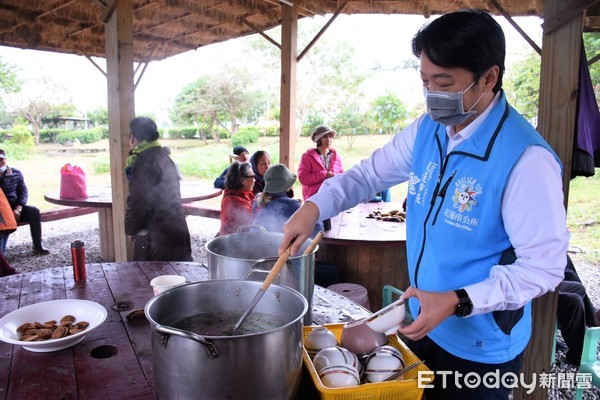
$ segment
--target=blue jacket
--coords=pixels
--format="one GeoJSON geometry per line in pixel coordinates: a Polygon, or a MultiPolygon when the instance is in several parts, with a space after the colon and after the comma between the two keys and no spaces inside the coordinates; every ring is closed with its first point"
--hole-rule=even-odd
{"type": "MultiPolygon", "coordinates": [[[[530,145],[544,146],[558,159],[552,150],[530,124],[508,105],[504,95],[475,133],[456,147],[451,153],[446,154],[448,136],[445,127],[425,117],[416,136],[407,205],[407,237],[412,238],[407,243],[408,260],[411,285],[423,290],[435,292],[453,290],[484,280],[489,276],[491,268],[511,253],[511,243],[502,223],[501,200],[510,172],[522,154],[530,145]],[[435,253],[427,248],[441,249],[435,253]]],[[[478,362],[501,363],[511,360],[525,349],[531,334],[530,303],[524,309],[483,314],[466,318],[450,317],[429,333],[429,337],[447,351],[458,357],[478,362]]],[[[410,298],[411,313],[416,316],[420,310],[417,298],[410,298]]]]}
{"type": "MultiPolygon", "coordinates": [[[[272,198],[271,201],[262,207],[258,207],[256,201],[253,203],[253,224],[262,225],[269,232],[282,232],[282,227],[295,211],[300,208],[301,204],[298,199],[289,198],[285,192],[270,194],[272,198]]],[[[318,231],[323,230],[322,222],[319,222],[316,226],[311,237],[314,237],[318,231]]]]}

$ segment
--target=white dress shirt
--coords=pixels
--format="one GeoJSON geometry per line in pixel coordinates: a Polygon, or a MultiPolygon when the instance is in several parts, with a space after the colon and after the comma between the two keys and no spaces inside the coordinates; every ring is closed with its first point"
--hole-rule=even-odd
{"type": "MultiPolygon", "coordinates": [[[[502,197],[501,212],[506,231],[514,248],[517,259],[514,264],[493,266],[487,279],[465,287],[474,305],[473,315],[499,310],[508,310],[520,308],[532,299],[554,289],[563,280],[568,244],[570,235],[567,228],[562,185],[561,168],[550,152],[539,146],[530,146],[523,154],[515,165],[509,177],[502,197]]],[[[374,151],[369,157],[342,174],[325,181],[318,192],[308,200],[318,205],[321,220],[329,218],[361,202],[369,201],[375,193],[407,180],[409,175],[415,139],[422,116],[399,133],[383,147],[374,151]]],[[[485,119],[500,97],[499,92],[487,109],[457,135],[451,126],[446,129],[449,137],[447,152],[468,138],[485,119]]]]}

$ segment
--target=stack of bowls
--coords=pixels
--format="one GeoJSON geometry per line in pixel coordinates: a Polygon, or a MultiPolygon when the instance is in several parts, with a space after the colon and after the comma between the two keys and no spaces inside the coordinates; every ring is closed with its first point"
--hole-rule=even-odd
{"type": "Polygon", "coordinates": [[[399,350],[392,346],[382,346],[371,353],[368,357],[366,363],[365,376],[366,382],[380,382],[384,381],[405,367],[406,364],[399,350]]]}
{"type": "Polygon", "coordinates": [[[321,349],[315,356],[313,360],[313,364],[323,384],[324,385],[333,388],[353,386],[358,386],[360,383],[360,373],[363,367],[355,354],[344,348],[339,346],[332,346],[321,349]]]}

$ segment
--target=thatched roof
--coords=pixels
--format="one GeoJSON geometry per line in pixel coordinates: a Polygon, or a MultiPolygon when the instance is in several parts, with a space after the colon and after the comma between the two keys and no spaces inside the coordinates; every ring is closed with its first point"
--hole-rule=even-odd
{"type": "MultiPolygon", "coordinates": [[[[497,4],[513,16],[542,16],[544,0],[313,0],[133,0],[134,16],[134,56],[136,61],[150,61],[163,59],[189,50],[270,29],[281,24],[281,3],[297,5],[301,18],[333,13],[340,9],[343,14],[371,13],[384,14],[418,14],[427,16],[443,13],[465,7],[472,7],[486,9],[495,14],[501,13],[493,4],[497,4]]],[[[104,20],[115,0],[1,0],[0,5],[0,45],[20,48],[105,57],[104,20]]],[[[589,18],[587,25],[592,29],[593,21],[589,18]]]]}

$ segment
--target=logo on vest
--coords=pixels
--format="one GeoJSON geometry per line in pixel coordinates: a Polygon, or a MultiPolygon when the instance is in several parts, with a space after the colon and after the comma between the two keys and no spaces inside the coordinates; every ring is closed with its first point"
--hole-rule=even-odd
{"type": "Polygon", "coordinates": [[[428,191],[427,182],[431,180],[434,174],[438,168],[438,164],[430,161],[420,176],[411,171],[409,175],[408,183],[409,181],[408,194],[416,197],[414,201],[417,204],[423,205],[426,203],[427,193],[428,191]]]}
{"type": "Polygon", "coordinates": [[[458,210],[460,213],[471,211],[476,204],[477,206],[477,196],[482,193],[481,185],[477,183],[477,179],[470,177],[463,178],[460,178],[455,184],[455,192],[452,198],[453,202],[453,208],[458,210]]]}

